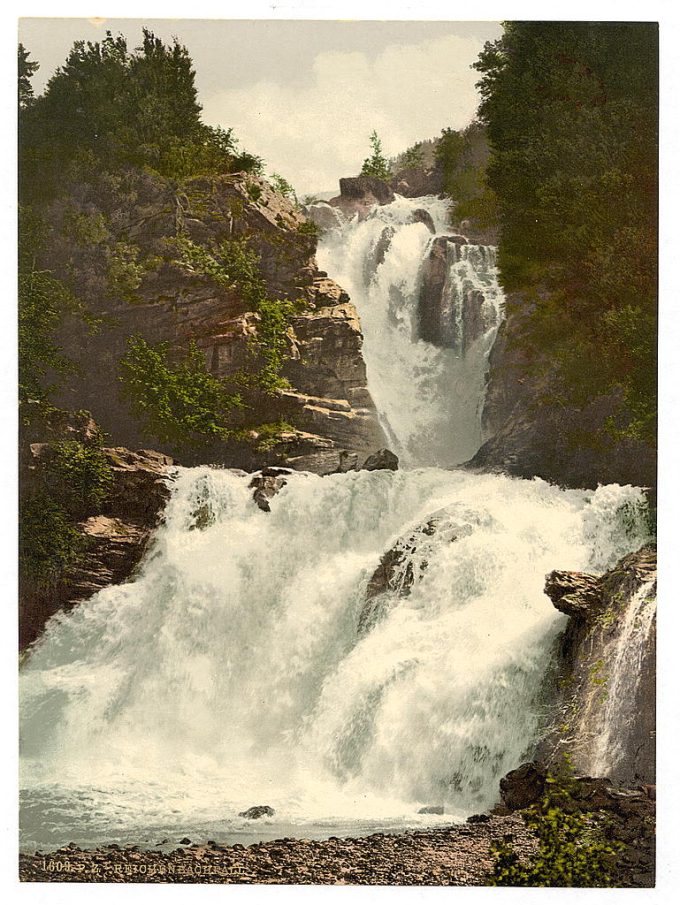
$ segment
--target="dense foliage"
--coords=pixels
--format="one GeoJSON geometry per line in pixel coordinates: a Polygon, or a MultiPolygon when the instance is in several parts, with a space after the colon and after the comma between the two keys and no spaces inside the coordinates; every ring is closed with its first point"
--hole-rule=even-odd
{"type": "Polygon", "coordinates": [[[452,215],[455,221],[466,219],[473,221],[475,227],[482,230],[496,229],[498,222],[498,213],[495,195],[490,189],[486,180],[486,170],[489,154],[485,127],[476,120],[463,130],[443,129],[435,147],[435,162],[441,174],[443,192],[454,201],[452,215]]]}
{"type": "Polygon", "coordinates": [[[537,851],[532,857],[521,859],[509,841],[492,844],[491,850],[495,865],[487,882],[491,886],[530,887],[563,887],[576,888],[609,887],[613,885],[612,875],[622,844],[607,839],[602,825],[596,821],[592,813],[579,811],[570,806],[575,780],[568,758],[558,773],[547,777],[545,792],[540,802],[527,809],[522,816],[537,841],[537,851]]]}
{"type": "Polygon", "coordinates": [[[79,561],[86,549],[84,539],[75,526],[78,521],[99,510],[109,495],[113,481],[112,471],[100,446],[102,438],[95,433],[86,443],[80,440],[63,440],[50,444],[29,484],[22,484],[20,498],[19,566],[21,579],[38,589],[49,588],[65,576],[79,561]]]}
{"type": "Polygon", "coordinates": [[[482,73],[480,119],[485,124],[492,151],[486,178],[498,201],[502,235],[499,252],[501,277],[507,291],[520,291],[533,307],[526,338],[535,370],[558,370],[561,383],[557,392],[566,402],[577,403],[617,389],[623,397],[626,412],[611,429],[653,442],[655,433],[656,364],[655,354],[657,255],[657,162],[658,36],[656,24],[516,22],[506,24],[503,38],[486,45],[475,67],[482,73]]]}
{"type": "Polygon", "coordinates": [[[67,286],[49,271],[41,268],[38,262],[41,249],[46,240],[46,229],[40,218],[29,209],[21,209],[19,219],[18,325],[19,395],[20,403],[30,400],[45,401],[61,376],[72,371],[73,365],[58,346],[54,337],[55,331],[68,313],[80,311],[81,307],[67,286]]]}
{"type": "Polygon", "coordinates": [[[199,174],[244,170],[260,172],[262,160],[239,150],[232,130],[210,127],[201,122],[193,67],[187,49],[175,41],[168,47],[150,31],[144,28],[142,45],[130,53],[125,38],[108,33],[102,42],[76,42],[63,66],[51,77],[42,96],[33,99],[30,89],[31,65],[23,48],[19,50],[20,144],[20,188],[23,199],[32,201],[55,195],[64,189],[69,176],[129,166],[140,167],[173,179],[199,174]]]}
{"type": "Polygon", "coordinates": [[[162,442],[177,446],[190,446],[216,439],[224,439],[228,436],[230,413],[242,404],[239,395],[230,394],[224,384],[207,371],[204,356],[193,343],[186,356],[178,361],[172,362],[169,345],[164,342],[153,347],[140,336],[133,336],[128,340],[129,350],[121,361],[122,379],[125,393],[130,401],[132,411],[142,422],[147,433],[162,442]]]}

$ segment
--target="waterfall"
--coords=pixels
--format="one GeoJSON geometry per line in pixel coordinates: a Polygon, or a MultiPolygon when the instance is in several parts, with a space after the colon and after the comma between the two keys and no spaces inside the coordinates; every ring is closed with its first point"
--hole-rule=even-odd
{"type": "Polygon", "coordinates": [[[482,443],[481,418],[487,358],[502,312],[502,294],[498,285],[494,248],[444,241],[449,232],[448,203],[435,197],[409,199],[398,197],[391,204],[374,207],[364,219],[345,220],[324,231],[318,254],[320,264],[348,291],[361,316],[368,383],[390,443],[404,465],[427,465],[450,466],[470,459],[482,443]],[[419,306],[429,256],[437,243],[444,246],[445,275],[434,302],[442,346],[422,338],[419,306]],[[477,336],[463,329],[463,322],[471,326],[470,302],[485,306],[477,336]]]}
{"type": "MultiPolygon", "coordinates": [[[[364,221],[345,224],[323,242],[325,265],[333,277],[346,280],[362,315],[371,390],[401,454],[417,468],[331,475],[293,474],[263,513],[252,498],[248,475],[212,468],[177,469],[163,524],[133,581],[105,589],[71,611],[53,616],[21,670],[22,845],[28,848],[127,842],[154,846],[163,838],[234,841],[297,834],[310,837],[460,820],[495,803],[499,778],[529,754],[543,720],[542,682],[552,643],[565,622],[542,593],[545,574],[555,567],[601,572],[647,540],[643,490],[613,485],[592,490],[563,490],[546,483],[432,467],[468,456],[477,439],[485,355],[494,329],[485,330],[470,347],[437,348],[416,335],[417,282],[434,236],[423,222],[408,223],[415,202],[398,200],[364,221]],[[259,803],[272,806],[276,816],[252,823],[238,814],[259,803]],[[381,263],[375,258],[377,240],[387,225],[394,230],[381,263]],[[478,395],[451,392],[467,373],[478,395]],[[443,814],[418,813],[434,806],[443,814]]],[[[489,252],[454,254],[460,299],[470,290],[482,291],[493,306],[501,305],[489,252]]],[[[439,233],[444,230],[445,204],[421,198],[439,233]]]]}

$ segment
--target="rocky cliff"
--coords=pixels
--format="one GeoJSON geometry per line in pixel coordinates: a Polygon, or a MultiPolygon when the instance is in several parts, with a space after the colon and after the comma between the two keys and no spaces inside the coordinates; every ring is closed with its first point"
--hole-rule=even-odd
{"type": "MultiPolygon", "coordinates": [[[[170,495],[168,482],[171,478],[173,462],[170,457],[152,450],[132,451],[123,447],[99,449],[100,435],[97,425],[85,411],[76,415],[61,412],[32,427],[32,434],[40,441],[22,444],[20,451],[20,492],[23,520],[33,500],[48,507],[62,506],[64,523],[58,522],[47,530],[66,530],[76,556],[52,574],[41,573],[39,577],[26,568],[26,560],[20,560],[19,646],[22,650],[38,638],[49,618],[59,611],[68,609],[105,587],[125,580],[131,575],[144,554],[153,530],[160,521],[165,504],[170,495]],[[63,472],[55,467],[55,461],[65,446],[81,456],[84,450],[92,449],[101,454],[101,466],[108,478],[105,492],[92,503],[86,499],[79,505],[69,498],[83,487],[82,475],[73,468],[72,479],[77,487],[53,486],[63,480],[63,472]]],[[[22,529],[41,533],[42,525],[22,524],[22,529]]],[[[37,553],[44,552],[39,538],[37,553]]]]}
{"type": "Polygon", "coordinates": [[[483,413],[483,429],[487,439],[469,465],[494,470],[525,478],[537,476],[564,486],[595,488],[598,484],[617,483],[656,487],[656,450],[640,440],[617,436],[616,431],[621,414],[621,398],[616,392],[584,400],[581,404],[565,401],[563,389],[549,363],[538,375],[526,336],[530,327],[532,304],[521,296],[510,296],[506,302],[506,318],[499,330],[489,358],[489,377],[483,413]]]}
{"type": "Polygon", "coordinates": [[[77,363],[81,375],[72,379],[56,401],[65,408],[89,408],[116,442],[134,448],[151,443],[120,394],[119,363],[129,336],[138,334],[150,343],[168,343],[172,354],[181,355],[193,341],[203,353],[210,374],[229,379],[252,360],[253,344],[258,342],[261,317],[237,286],[226,286],[179,256],[174,242],[179,235],[203,251],[211,251],[224,241],[244,239],[259,258],[259,271],[269,298],[295,302],[297,313],[286,333],[285,373],[291,388],[271,398],[253,416],[254,430],[245,446],[224,444],[210,450],[209,461],[249,467],[288,462],[326,473],[345,454],[361,459],[385,443],[367,387],[361,350],[362,336],[357,313],[346,293],[317,269],[315,258],[316,239],[313,224],[263,179],[243,174],[193,179],[181,185],[136,171],[120,177],[103,177],[99,183],[78,185],[45,213],[52,232],[45,263],[58,277],[68,280],[78,296],[101,321],[95,333],[74,318],[67,323],[61,337],[65,353],[77,363]],[[294,427],[266,444],[258,443],[257,423],[283,420],[294,427]]]}
{"type": "Polygon", "coordinates": [[[654,547],[646,547],[623,558],[611,571],[600,577],[579,573],[554,571],[546,579],[546,592],[556,607],[571,618],[562,637],[558,654],[556,717],[541,747],[540,757],[549,764],[558,764],[564,753],[568,753],[577,772],[593,776],[605,776],[616,782],[655,782],[656,555],[654,547]]]}

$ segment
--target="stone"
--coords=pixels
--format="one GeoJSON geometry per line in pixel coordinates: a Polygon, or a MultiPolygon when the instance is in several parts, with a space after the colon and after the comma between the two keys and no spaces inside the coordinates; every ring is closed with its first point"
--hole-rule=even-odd
{"type": "Polygon", "coordinates": [[[500,780],[501,797],[504,805],[512,811],[526,808],[540,800],[544,791],[547,774],[545,767],[541,763],[535,762],[524,763],[516,769],[511,771],[500,780]]]}
{"type": "Polygon", "coordinates": [[[397,456],[388,449],[383,448],[370,455],[361,466],[361,470],[373,471],[374,470],[390,470],[394,471],[398,470],[399,461],[397,456]]]}
{"type": "Polygon", "coordinates": [[[243,812],[239,812],[238,816],[253,820],[268,816],[274,816],[275,812],[273,808],[265,805],[259,805],[257,806],[252,806],[243,812]]]}
{"type": "Polygon", "coordinates": [[[421,208],[415,209],[412,214],[412,221],[416,223],[420,222],[427,226],[427,227],[432,234],[436,233],[435,225],[432,216],[427,210],[421,208]]]}
{"type": "Polygon", "coordinates": [[[284,475],[291,473],[289,469],[283,469],[265,468],[259,474],[254,476],[249,485],[249,488],[254,488],[253,498],[258,507],[263,511],[270,512],[270,505],[269,501],[287,484],[284,475]]]}
{"type": "Polygon", "coordinates": [[[340,210],[336,207],[332,206],[326,202],[318,202],[304,207],[304,211],[308,218],[322,231],[338,228],[345,222],[345,218],[340,210]]]}
{"type": "Polygon", "coordinates": [[[419,809],[417,813],[420,814],[443,815],[445,812],[443,805],[435,805],[431,806],[426,806],[419,809]]]}
{"type": "Polygon", "coordinates": [[[555,570],[546,576],[544,592],[549,597],[556,609],[569,616],[579,619],[585,619],[594,618],[604,609],[605,602],[599,588],[599,583],[596,577],[587,573],[555,570]]]}

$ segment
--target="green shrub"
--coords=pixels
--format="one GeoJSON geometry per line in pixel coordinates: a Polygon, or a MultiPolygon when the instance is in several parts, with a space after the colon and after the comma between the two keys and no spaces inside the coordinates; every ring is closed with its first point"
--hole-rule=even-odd
{"type": "Polygon", "coordinates": [[[212,440],[226,439],[229,435],[231,415],[243,405],[240,396],[229,392],[225,384],[207,371],[203,355],[193,342],[185,357],[177,362],[171,361],[169,343],[151,346],[138,334],[128,340],[128,351],[121,361],[121,379],[124,394],[130,402],[132,412],[142,420],[146,433],[163,443],[184,445],[194,447],[212,440]]]}
{"type": "Polygon", "coordinates": [[[113,481],[113,473],[100,446],[87,444],[77,440],[65,440],[56,443],[53,457],[46,466],[44,478],[45,483],[53,498],[59,502],[70,516],[77,519],[99,509],[109,495],[113,481]]]}
{"type": "Polygon", "coordinates": [[[487,885],[526,887],[612,887],[612,873],[621,844],[607,839],[601,824],[597,822],[592,813],[572,811],[567,807],[573,791],[573,776],[569,762],[565,759],[565,768],[556,776],[548,776],[545,793],[541,801],[524,812],[523,817],[528,827],[537,840],[539,850],[528,859],[522,860],[509,840],[491,845],[491,853],[494,859],[494,866],[487,885]]]}
{"type": "Polygon", "coordinates": [[[42,491],[21,500],[19,527],[19,569],[21,580],[30,582],[40,589],[54,585],[77,563],[84,549],[84,540],[70,521],[68,513],[46,492],[42,491]]]}

